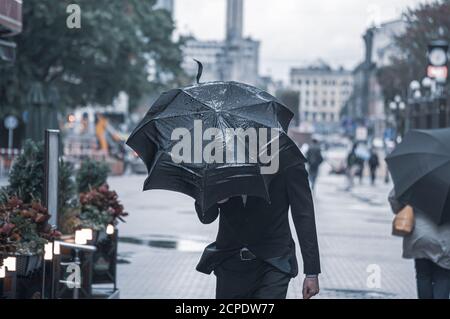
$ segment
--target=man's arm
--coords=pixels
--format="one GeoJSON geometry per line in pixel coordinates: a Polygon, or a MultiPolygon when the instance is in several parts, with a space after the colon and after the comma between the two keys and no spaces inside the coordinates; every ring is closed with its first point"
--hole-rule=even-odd
{"type": "Polygon", "coordinates": [[[304,273],[307,275],[316,275],[321,272],[320,265],[319,249],[318,245],[316,229],[314,207],[307,174],[304,163],[300,163],[286,169],[285,175],[287,181],[286,185],[288,193],[293,221],[295,226],[299,242],[304,265],[304,273]]]}
{"type": "Polygon", "coordinates": [[[215,221],[219,214],[219,205],[215,204],[211,207],[205,211],[202,211],[200,206],[196,201],[195,203],[195,207],[199,220],[204,224],[209,224],[215,221]]]}

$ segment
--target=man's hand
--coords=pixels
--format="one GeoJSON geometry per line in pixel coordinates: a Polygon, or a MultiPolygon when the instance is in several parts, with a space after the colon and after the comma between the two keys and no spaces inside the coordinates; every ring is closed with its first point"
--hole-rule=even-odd
{"type": "Polygon", "coordinates": [[[309,299],[319,293],[319,282],[318,277],[307,277],[304,279],[303,286],[303,292],[302,290],[303,295],[303,299],[309,299]]]}

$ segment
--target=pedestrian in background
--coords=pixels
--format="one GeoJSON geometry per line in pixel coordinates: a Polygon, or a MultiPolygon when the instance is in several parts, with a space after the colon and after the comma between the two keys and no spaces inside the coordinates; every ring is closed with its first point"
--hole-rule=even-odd
{"type": "Polygon", "coordinates": [[[353,187],[353,181],[356,171],[358,167],[357,166],[358,158],[356,154],[357,143],[355,143],[347,156],[346,165],[347,163],[346,172],[346,173],[348,181],[347,191],[351,190],[353,187]]]}
{"type": "Polygon", "coordinates": [[[369,164],[371,179],[371,185],[375,185],[376,179],[376,173],[378,168],[380,164],[378,155],[375,149],[373,148],[372,147],[368,163],[369,164]]]}
{"type": "Polygon", "coordinates": [[[321,164],[323,161],[323,157],[321,151],[320,145],[317,139],[313,139],[312,144],[308,149],[306,156],[308,163],[308,167],[309,177],[311,185],[312,190],[314,191],[315,189],[316,181],[319,173],[319,169],[321,164]]]}
{"type": "MultiPolygon", "coordinates": [[[[410,259],[414,259],[416,274],[417,290],[419,299],[450,299],[450,222],[439,225],[435,223],[424,213],[417,209],[413,209],[412,220],[413,226],[412,231],[403,236],[403,258],[410,259]]],[[[398,215],[407,205],[396,200],[394,189],[389,195],[389,200],[393,213],[398,215]]]]}
{"type": "Polygon", "coordinates": [[[358,156],[358,154],[356,154],[356,168],[357,166],[356,173],[356,177],[357,175],[359,179],[359,183],[362,184],[363,182],[363,178],[365,163],[365,159],[362,157],[358,156]]]}

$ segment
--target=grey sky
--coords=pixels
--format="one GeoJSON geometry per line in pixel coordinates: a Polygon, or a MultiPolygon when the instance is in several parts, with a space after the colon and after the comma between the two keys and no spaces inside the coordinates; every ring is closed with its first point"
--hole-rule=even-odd
{"type": "MultiPolygon", "coordinates": [[[[374,20],[384,22],[398,18],[404,9],[427,0],[245,0],[245,15],[244,34],[261,41],[260,64],[260,74],[269,74],[277,79],[288,80],[289,67],[303,65],[318,58],[322,58],[334,66],[342,65],[347,68],[352,68],[361,60],[364,53],[363,44],[361,37],[368,25],[374,20]]],[[[207,40],[212,39],[223,39],[225,31],[225,0],[176,0],[175,13],[175,18],[180,34],[186,34],[191,33],[199,39],[207,40]]]]}

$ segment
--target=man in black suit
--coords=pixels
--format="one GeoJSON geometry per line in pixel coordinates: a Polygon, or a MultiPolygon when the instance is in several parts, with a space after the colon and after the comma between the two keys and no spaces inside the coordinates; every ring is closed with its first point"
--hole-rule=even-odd
{"type": "Polygon", "coordinates": [[[207,246],[197,267],[198,271],[209,274],[213,271],[217,277],[216,298],[221,299],[247,298],[278,299],[286,298],[289,281],[298,274],[298,268],[294,244],[289,224],[288,211],[290,207],[300,246],[303,259],[305,279],[303,285],[303,298],[308,299],[319,293],[318,275],[320,271],[320,264],[313,203],[306,170],[303,161],[284,168],[272,180],[269,187],[270,203],[259,197],[245,196],[236,196],[220,202],[203,212],[196,202],[196,211],[201,222],[205,224],[212,223],[220,214],[218,235],[215,242],[207,246]]]}

